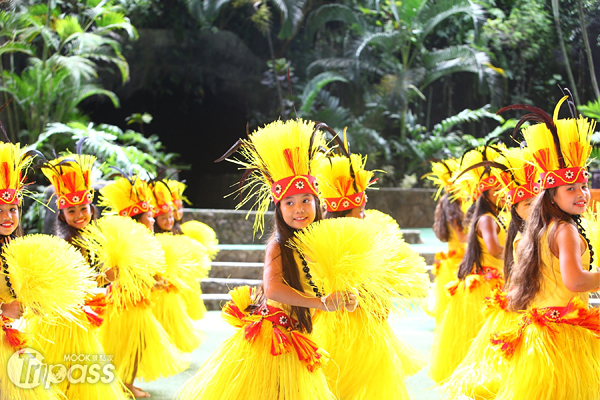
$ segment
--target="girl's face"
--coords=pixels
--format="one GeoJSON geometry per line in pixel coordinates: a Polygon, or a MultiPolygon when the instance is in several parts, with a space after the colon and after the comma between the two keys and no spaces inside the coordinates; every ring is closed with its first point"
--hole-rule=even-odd
{"type": "Polygon", "coordinates": [[[147,212],[140,214],[138,221],[139,222],[146,226],[150,231],[153,231],[155,220],[154,220],[152,211],[147,211],[147,212]]]}
{"type": "Polygon", "coordinates": [[[292,228],[297,229],[302,229],[308,226],[314,221],[316,212],[316,201],[313,195],[304,193],[300,193],[282,199],[280,203],[280,209],[285,223],[292,228]]]}
{"type": "Polygon", "coordinates": [[[365,217],[365,212],[364,214],[365,209],[365,205],[360,206],[362,207],[356,207],[351,209],[350,211],[346,216],[360,219],[364,219],[365,217]]]}
{"type": "Polygon", "coordinates": [[[92,218],[92,211],[90,203],[85,205],[78,205],[66,208],[62,210],[63,216],[67,224],[72,227],[80,230],[85,228],[90,222],[92,218]]]}
{"type": "Polygon", "coordinates": [[[519,202],[515,205],[514,206],[516,211],[520,218],[521,218],[525,221],[527,221],[530,213],[530,209],[535,199],[536,198],[529,198],[519,202]]]}
{"type": "Polygon", "coordinates": [[[10,235],[15,231],[19,224],[20,218],[18,205],[8,204],[2,204],[0,207],[0,235],[6,236],[10,235]]]}
{"type": "Polygon", "coordinates": [[[171,211],[161,214],[155,218],[155,221],[159,228],[160,228],[164,231],[169,231],[173,228],[174,222],[174,218],[173,213],[174,212],[171,211]]]}
{"type": "Polygon", "coordinates": [[[590,192],[587,183],[576,183],[574,184],[558,186],[553,198],[554,203],[563,211],[572,215],[581,215],[586,211],[587,205],[590,199],[590,192]]]}

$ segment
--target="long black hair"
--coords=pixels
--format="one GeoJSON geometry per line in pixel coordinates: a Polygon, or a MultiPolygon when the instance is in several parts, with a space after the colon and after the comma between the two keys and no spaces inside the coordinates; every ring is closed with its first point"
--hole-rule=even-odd
{"type": "Polygon", "coordinates": [[[511,220],[507,231],[506,242],[504,249],[504,271],[505,287],[509,283],[513,265],[514,265],[514,240],[518,233],[523,233],[525,229],[525,221],[519,215],[516,210],[516,206],[514,205],[510,209],[511,216],[511,220]]]}
{"type": "Polygon", "coordinates": [[[434,219],[433,230],[438,239],[443,242],[448,242],[450,235],[450,229],[456,225],[461,231],[464,231],[465,216],[462,210],[460,200],[453,200],[445,193],[439,200],[436,206],[434,219]]]}
{"type": "MultiPolygon", "coordinates": [[[[275,241],[279,244],[283,278],[284,282],[289,286],[301,292],[305,291],[304,290],[299,269],[294,256],[294,250],[287,246],[288,241],[293,238],[297,230],[287,225],[284,220],[280,207],[280,202],[275,207],[275,211],[273,221],[272,233],[267,242],[275,241]]],[[[309,308],[295,306],[291,306],[293,317],[298,321],[301,330],[308,333],[312,332],[312,318],[309,308]]],[[[315,217],[314,222],[319,222],[322,218],[322,210],[318,198],[313,195],[315,199],[315,217]]],[[[261,287],[261,292],[264,294],[261,287]]]]}
{"type": "Polygon", "coordinates": [[[464,280],[471,272],[475,264],[475,273],[480,273],[484,270],[481,264],[482,250],[478,239],[477,230],[477,224],[481,216],[487,213],[497,216],[499,211],[497,207],[491,203],[487,197],[488,190],[478,198],[474,206],[474,211],[471,218],[470,229],[467,241],[467,247],[464,257],[459,266],[458,275],[459,279],[464,280]]]}

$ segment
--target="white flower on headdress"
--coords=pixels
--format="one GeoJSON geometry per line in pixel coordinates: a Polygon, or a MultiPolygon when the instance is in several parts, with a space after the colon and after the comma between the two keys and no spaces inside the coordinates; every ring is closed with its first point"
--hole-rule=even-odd
{"type": "Polygon", "coordinates": [[[315,188],[318,188],[319,185],[317,181],[314,181],[314,184],[313,184],[315,188]]]}
{"type": "Polygon", "coordinates": [[[300,190],[304,188],[304,182],[300,181],[298,181],[295,183],[295,187],[300,190]]]}
{"type": "Polygon", "coordinates": [[[16,198],[20,201],[22,198],[23,197],[21,192],[17,192],[16,194],[16,198]]]}
{"type": "Polygon", "coordinates": [[[281,185],[277,184],[275,187],[275,192],[278,194],[280,194],[282,190],[282,189],[281,185]]]}
{"type": "Polygon", "coordinates": [[[124,209],[121,213],[122,216],[127,216],[127,211],[125,210],[124,209]]]}
{"type": "Polygon", "coordinates": [[[551,318],[556,319],[558,319],[560,316],[560,314],[558,310],[552,310],[550,314],[551,318]]]}
{"type": "Polygon", "coordinates": [[[267,307],[265,307],[260,310],[261,315],[266,316],[269,314],[269,311],[267,307]]]}
{"type": "Polygon", "coordinates": [[[536,193],[538,193],[540,190],[538,186],[534,186],[533,188],[533,192],[536,193]]]}
{"type": "Polygon", "coordinates": [[[512,196],[511,195],[507,195],[507,199],[510,203],[512,200],[512,196]]]}
{"type": "Polygon", "coordinates": [[[568,170],[567,172],[566,170],[565,177],[567,179],[571,179],[575,176],[574,175],[573,171],[568,170]]]}
{"type": "Polygon", "coordinates": [[[133,213],[135,214],[139,213],[139,209],[137,207],[133,209],[133,213]]]}
{"type": "Polygon", "coordinates": [[[494,177],[490,177],[488,181],[490,184],[493,184],[495,180],[494,177]]]}
{"type": "Polygon", "coordinates": [[[586,177],[590,176],[589,175],[589,172],[587,171],[583,171],[583,175],[586,177]]]}
{"type": "Polygon", "coordinates": [[[520,198],[524,197],[525,194],[523,190],[519,190],[518,192],[517,190],[517,196],[520,198]]]}
{"type": "Polygon", "coordinates": [[[553,185],[555,183],[555,179],[551,176],[549,178],[548,176],[547,182],[548,184],[553,185]]]}
{"type": "Polygon", "coordinates": [[[4,191],[2,194],[2,198],[7,201],[11,199],[11,195],[8,191],[4,191]]]}
{"type": "Polygon", "coordinates": [[[75,203],[79,202],[80,200],[80,198],[76,195],[72,197],[72,201],[75,203]]]}
{"type": "Polygon", "coordinates": [[[87,200],[91,201],[93,198],[92,194],[91,194],[89,191],[86,195],[87,200]]]}
{"type": "Polygon", "coordinates": [[[332,202],[331,204],[332,208],[336,209],[335,208],[337,207],[337,203],[336,202],[332,202]]]}
{"type": "Polygon", "coordinates": [[[350,205],[349,200],[348,202],[347,200],[343,202],[342,205],[344,208],[350,207],[348,206],[350,205]]]}
{"type": "Polygon", "coordinates": [[[64,198],[61,198],[59,201],[60,205],[65,205],[66,202],[64,198]]]}
{"type": "Polygon", "coordinates": [[[286,325],[288,322],[288,320],[286,316],[281,316],[279,320],[280,324],[282,325],[286,325]]]}
{"type": "Polygon", "coordinates": [[[358,195],[355,199],[355,202],[358,203],[361,201],[360,195],[359,197],[358,195]]]}

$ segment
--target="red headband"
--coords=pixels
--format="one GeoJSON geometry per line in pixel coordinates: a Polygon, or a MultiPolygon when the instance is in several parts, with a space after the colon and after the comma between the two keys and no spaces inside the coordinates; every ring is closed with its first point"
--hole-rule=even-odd
{"type": "Polygon", "coordinates": [[[284,178],[272,184],[271,191],[275,205],[282,199],[297,194],[306,193],[318,196],[318,184],[315,177],[308,175],[297,175],[284,178]]]}
{"type": "Polygon", "coordinates": [[[584,167],[571,167],[547,172],[540,174],[541,186],[545,189],[577,183],[584,183],[588,182],[588,173],[584,167]]]}

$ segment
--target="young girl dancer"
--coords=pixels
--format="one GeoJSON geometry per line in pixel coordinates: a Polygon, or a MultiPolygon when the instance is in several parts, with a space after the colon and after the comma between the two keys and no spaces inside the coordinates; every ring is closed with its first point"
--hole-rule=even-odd
{"type": "MultiPolygon", "coordinates": [[[[344,310],[337,313],[321,314],[315,321],[315,337],[329,353],[334,362],[328,364],[325,371],[332,391],[345,400],[374,399],[409,399],[404,377],[417,373],[425,364],[425,358],[396,336],[387,317],[394,307],[379,298],[380,305],[371,311],[359,306],[352,314],[344,310]],[[373,310],[376,315],[370,315],[373,310]]],[[[319,179],[323,202],[326,206],[326,220],[362,218],[366,202],[366,190],[372,182],[373,172],[364,169],[366,159],[357,154],[351,154],[350,157],[339,155],[320,159],[315,170],[319,179]]],[[[400,273],[398,266],[391,264],[386,284],[397,289],[402,285],[405,295],[407,291],[418,292],[423,296],[426,292],[428,283],[424,269],[425,263],[402,239],[399,231],[390,234],[387,221],[375,228],[385,235],[385,242],[378,241],[367,246],[367,252],[386,252],[384,243],[393,242],[392,248],[405,250],[405,259],[398,258],[398,264],[405,263],[404,267],[411,266],[400,273]]],[[[381,265],[374,266],[376,259],[369,259],[368,268],[360,274],[358,285],[364,288],[366,282],[375,280],[373,275],[384,271],[381,265]]],[[[365,245],[368,226],[378,224],[377,218],[367,219],[362,225],[365,230],[364,235],[358,234],[353,238],[365,245]]],[[[312,259],[317,255],[315,248],[308,250],[312,259]]],[[[322,229],[323,242],[330,233],[322,229]]],[[[345,247],[353,236],[349,231],[345,247]]],[[[358,252],[363,247],[357,245],[354,250],[358,252]]],[[[361,300],[364,296],[365,288],[361,293],[361,300]]],[[[341,247],[341,242],[333,245],[341,247]]],[[[325,222],[319,227],[325,228],[325,222]]],[[[348,231],[352,228],[346,225],[348,231]]]]}
{"type": "Polygon", "coordinates": [[[525,311],[519,325],[508,331],[496,334],[493,341],[509,359],[509,371],[507,377],[503,380],[496,399],[501,400],[531,398],[546,400],[594,400],[600,397],[600,316],[598,308],[588,309],[589,292],[600,288],[600,272],[590,272],[590,259],[593,253],[581,227],[579,218],[585,211],[590,198],[585,167],[591,150],[590,139],[595,124],[582,117],[569,119],[558,119],[559,106],[566,100],[566,96],[558,103],[553,118],[541,110],[531,106],[511,106],[507,109],[524,109],[531,112],[521,119],[540,123],[524,129],[524,136],[537,166],[542,172],[540,176],[542,191],[534,202],[524,235],[520,242],[510,279],[509,306],[512,311],[525,311]]]}
{"type": "Polygon", "coordinates": [[[314,130],[314,124],[300,120],[284,122],[278,121],[257,130],[246,140],[240,140],[225,156],[229,155],[239,148],[246,161],[234,160],[248,170],[248,177],[243,187],[252,191],[253,196],[247,197],[242,203],[255,196],[258,210],[255,228],[262,229],[264,214],[273,198],[275,205],[274,229],[266,250],[262,292],[257,294],[248,287],[237,288],[231,292],[232,298],[223,311],[229,322],[240,329],[219,347],[194,376],[187,382],[179,393],[177,398],[185,400],[257,399],[300,400],[333,399],[321,367],[328,357],[310,338],[312,327],[312,309],[331,311],[355,304],[356,298],[339,293],[332,293],[325,296],[309,277],[310,270],[288,246],[288,242],[298,230],[302,230],[320,218],[317,185],[311,170],[311,160],[320,147],[325,145],[322,132],[314,130]]]}
{"type": "Polygon", "coordinates": [[[434,264],[435,286],[432,297],[435,301],[428,311],[436,320],[436,325],[439,325],[449,302],[450,297],[445,289],[446,284],[456,279],[459,265],[464,255],[467,236],[465,218],[463,210],[463,199],[457,196],[453,196],[452,181],[457,175],[459,164],[454,158],[431,163],[432,172],[426,175],[427,179],[431,180],[438,189],[435,196],[436,200],[442,191],[444,191],[436,206],[433,229],[436,236],[440,241],[448,243],[448,252],[440,252],[435,255],[436,260],[434,264]]]}
{"type": "Polygon", "coordinates": [[[100,189],[101,204],[119,215],[101,218],[98,222],[87,227],[83,235],[86,240],[85,244],[96,252],[99,262],[106,269],[114,268],[116,279],[110,286],[107,294],[106,321],[102,324],[99,334],[106,353],[114,355],[114,361],[118,374],[135,397],[149,397],[149,394],[132,385],[136,377],[149,381],[174,375],[186,369],[189,364],[186,357],[172,344],[168,335],[153,315],[149,298],[151,289],[156,283],[155,277],[164,272],[165,264],[164,253],[160,244],[151,232],[153,221],[150,202],[152,194],[146,182],[134,176],[126,178],[122,177],[100,189]]]}
{"type": "Polygon", "coordinates": [[[498,179],[501,185],[501,190],[507,193],[506,197],[510,207],[511,219],[508,229],[504,254],[504,269],[505,285],[503,290],[495,289],[485,301],[486,321],[471,345],[468,353],[442,388],[454,398],[492,399],[496,394],[502,380],[506,379],[507,369],[507,363],[490,343],[490,338],[493,333],[507,329],[517,324],[518,314],[507,309],[506,292],[510,286],[510,278],[515,252],[529,214],[529,210],[534,199],[540,191],[537,181],[538,175],[529,149],[512,148],[502,151],[501,155],[494,161],[492,172],[498,179]]]}
{"type": "Polygon", "coordinates": [[[461,166],[463,171],[454,183],[477,199],[469,233],[466,252],[458,270],[458,281],[450,282],[446,287],[451,297],[450,302],[441,323],[437,329],[432,348],[432,360],[429,376],[438,384],[449,377],[467,353],[472,340],[476,337],[485,320],[482,310],[484,300],[494,289],[502,286],[502,256],[507,227],[498,216],[505,200],[499,190],[497,178],[489,174],[489,167],[478,166],[483,160],[492,160],[498,156],[498,152],[490,147],[486,146],[481,148],[472,150],[464,155],[461,166]]]}
{"type": "MultiPolygon", "coordinates": [[[[92,203],[93,195],[92,167],[96,158],[90,155],[71,154],[45,163],[42,170],[54,187],[59,211],[57,215],[57,235],[79,248],[76,240],[81,238],[81,232],[95,217],[95,208],[92,203]]],[[[28,320],[28,329],[39,338],[38,345],[48,362],[63,364],[69,370],[75,363],[65,360],[65,355],[82,354],[96,356],[95,360],[83,362],[89,369],[94,365],[99,365],[103,371],[110,364],[102,357],[104,350],[97,336],[97,329],[103,321],[97,314],[84,310],[82,306],[76,322],[65,319],[56,324],[47,324],[38,315],[32,315],[28,320]]],[[[116,376],[115,379],[101,380],[93,383],[83,382],[72,384],[66,379],[61,382],[59,386],[68,399],[125,399],[129,397],[120,379],[116,376]]],[[[84,304],[98,311],[105,302],[104,294],[90,295],[84,304]]],[[[88,256],[88,263],[93,261],[87,252],[83,250],[83,254],[88,256]]],[[[91,274],[96,272],[89,266],[91,274]]],[[[82,361],[75,361],[79,366],[82,361]]]]}

